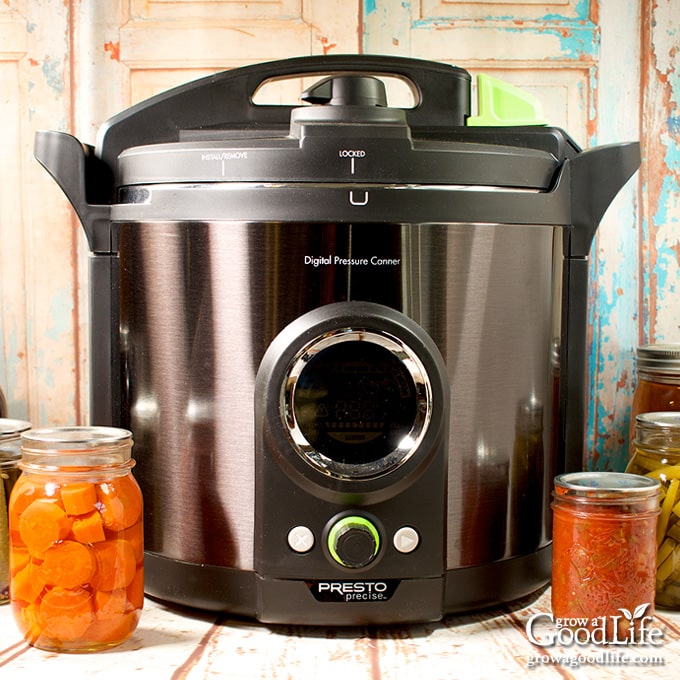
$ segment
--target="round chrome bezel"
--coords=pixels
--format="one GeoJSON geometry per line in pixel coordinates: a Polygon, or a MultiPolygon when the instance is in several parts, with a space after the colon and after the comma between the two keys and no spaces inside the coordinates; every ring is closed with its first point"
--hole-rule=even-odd
{"type": "Polygon", "coordinates": [[[424,365],[418,356],[408,345],[398,338],[382,331],[353,328],[341,328],[317,337],[302,348],[291,361],[282,386],[281,399],[281,411],[286,429],[296,452],[304,461],[323,474],[340,480],[365,480],[380,477],[398,468],[414,455],[426,433],[432,418],[432,385],[424,365]],[[349,342],[371,342],[388,351],[403,364],[411,378],[416,391],[416,403],[413,423],[409,432],[402,439],[398,446],[383,457],[367,463],[350,464],[334,460],[315,448],[305,437],[296,418],[294,404],[298,379],[314,357],[324,350],[335,345],[349,342]]]}

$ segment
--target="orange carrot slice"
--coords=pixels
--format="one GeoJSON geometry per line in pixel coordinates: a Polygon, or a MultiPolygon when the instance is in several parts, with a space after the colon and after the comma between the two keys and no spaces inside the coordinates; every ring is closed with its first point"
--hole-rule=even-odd
{"type": "Polygon", "coordinates": [[[129,638],[136,627],[141,614],[136,611],[131,611],[120,616],[114,619],[98,619],[87,629],[86,634],[87,639],[96,642],[109,646],[117,645],[129,638]]]}
{"type": "Polygon", "coordinates": [[[126,589],[121,588],[113,591],[97,591],[95,594],[95,612],[97,619],[103,620],[115,618],[124,614],[128,606],[126,589]]]}
{"type": "Polygon", "coordinates": [[[135,524],[141,515],[142,507],[141,492],[137,483],[131,476],[124,476],[111,481],[100,483],[97,487],[97,498],[100,505],[100,510],[105,527],[110,530],[121,531],[135,524]]]}
{"type": "Polygon", "coordinates": [[[58,642],[72,642],[81,637],[94,620],[93,601],[92,593],[82,588],[70,589],[55,587],[44,594],[39,609],[41,618],[45,623],[45,633],[56,638],[58,642]]]}
{"type": "Polygon", "coordinates": [[[138,567],[135,575],[132,581],[127,588],[127,598],[130,604],[135,608],[140,610],[143,608],[144,600],[144,572],[143,567],[138,567]]]}
{"type": "Polygon", "coordinates": [[[30,562],[15,573],[10,582],[10,596],[13,601],[19,600],[28,603],[32,603],[37,600],[45,587],[45,583],[39,572],[39,567],[30,562]]]}
{"type": "Polygon", "coordinates": [[[23,473],[17,480],[14,486],[8,507],[9,529],[11,539],[13,544],[23,543],[19,533],[19,523],[20,517],[24,510],[39,497],[43,497],[38,486],[32,482],[33,481],[23,473]]]}
{"type": "Polygon", "coordinates": [[[66,538],[70,531],[72,523],[61,506],[52,499],[40,498],[31,503],[23,512],[19,519],[19,532],[21,539],[33,555],[40,556],[50,547],[57,542],[66,538]]]}
{"type": "Polygon", "coordinates": [[[66,513],[70,515],[83,515],[91,512],[95,506],[97,499],[97,495],[94,484],[85,482],[65,483],[60,490],[61,499],[66,513]]]}
{"type": "Polygon", "coordinates": [[[121,540],[112,540],[94,544],[92,548],[95,553],[97,561],[97,571],[92,580],[92,585],[96,590],[111,591],[120,588],[125,588],[132,582],[137,568],[133,546],[129,541],[121,540]]]}
{"type": "Polygon", "coordinates": [[[25,546],[11,545],[9,553],[9,560],[10,574],[13,575],[20,571],[27,565],[30,559],[30,554],[25,546]]]}
{"type": "Polygon", "coordinates": [[[98,511],[94,511],[87,514],[74,518],[71,531],[71,535],[75,540],[85,544],[92,544],[106,539],[101,517],[98,511]]]}
{"type": "Polygon", "coordinates": [[[92,549],[78,542],[66,540],[48,549],[44,554],[44,560],[39,568],[40,575],[44,582],[49,585],[59,586],[69,589],[88,584],[95,572],[96,562],[92,549]]]}
{"type": "Polygon", "coordinates": [[[129,541],[132,545],[134,550],[135,558],[138,563],[143,560],[144,546],[143,524],[141,518],[138,522],[132,526],[117,534],[115,537],[129,541]]]}
{"type": "Polygon", "coordinates": [[[16,481],[13,490],[9,507],[10,512],[18,515],[35,500],[42,495],[38,486],[28,477],[23,473],[16,481]]]}

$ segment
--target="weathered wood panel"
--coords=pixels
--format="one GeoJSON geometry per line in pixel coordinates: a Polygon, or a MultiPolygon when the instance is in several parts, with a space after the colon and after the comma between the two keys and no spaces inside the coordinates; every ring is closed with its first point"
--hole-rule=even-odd
{"type": "Polygon", "coordinates": [[[643,3],[642,24],[643,105],[642,114],[642,128],[645,144],[642,176],[643,190],[642,202],[643,218],[641,270],[645,273],[641,312],[644,321],[640,341],[680,342],[680,68],[680,3],[676,0],[658,0],[653,3],[643,3]]]}
{"type": "MultiPolygon", "coordinates": [[[[624,470],[628,456],[628,436],[631,400],[635,382],[634,357],[639,335],[638,303],[640,299],[639,240],[640,218],[638,202],[639,172],[624,188],[614,201],[601,223],[591,254],[589,309],[588,444],[590,468],[624,470]]],[[[607,2],[600,2],[599,15],[602,31],[598,76],[593,88],[593,108],[590,118],[592,122],[588,145],[603,144],[640,139],[639,119],[640,101],[640,70],[637,50],[623,50],[621,45],[638,46],[640,39],[640,8],[637,2],[607,2]]]]}
{"type": "Polygon", "coordinates": [[[71,214],[54,184],[32,159],[33,131],[45,127],[70,127],[70,19],[68,3],[45,1],[0,4],[0,92],[3,98],[0,113],[4,141],[0,172],[1,197],[0,202],[0,297],[2,301],[0,379],[8,393],[10,416],[29,418],[35,424],[67,424],[81,417],[80,391],[82,378],[78,337],[77,257],[71,214]]]}

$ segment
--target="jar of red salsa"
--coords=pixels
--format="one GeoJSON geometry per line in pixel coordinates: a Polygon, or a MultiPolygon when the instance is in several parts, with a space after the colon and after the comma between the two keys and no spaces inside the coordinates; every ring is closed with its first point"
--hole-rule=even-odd
{"type": "Polygon", "coordinates": [[[648,605],[646,614],[651,615],[654,603],[656,562],[656,524],[659,511],[659,481],[638,475],[610,472],[578,472],[556,476],[553,498],[552,608],[555,619],[586,619],[590,622],[602,621],[605,616],[610,623],[617,622],[621,630],[609,630],[608,634],[623,635],[630,623],[621,611],[635,612],[642,605],[648,605]]]}

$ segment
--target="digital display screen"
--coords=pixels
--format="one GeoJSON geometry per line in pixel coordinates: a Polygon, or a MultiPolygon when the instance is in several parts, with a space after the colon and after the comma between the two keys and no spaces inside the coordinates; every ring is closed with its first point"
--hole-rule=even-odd
{"type": "Polygon", "coordinates": [[[365,341],[346,341],[327,347],[313,356],[299,375],[294,392],[292,405],[299,429],[307,441],[324,456],[339,463],[357,465],[374,462],[393,452],[413,427],[417,416],[417,396],[414,381],[406,366],[398,357],[380,345],[365,341]]]}

